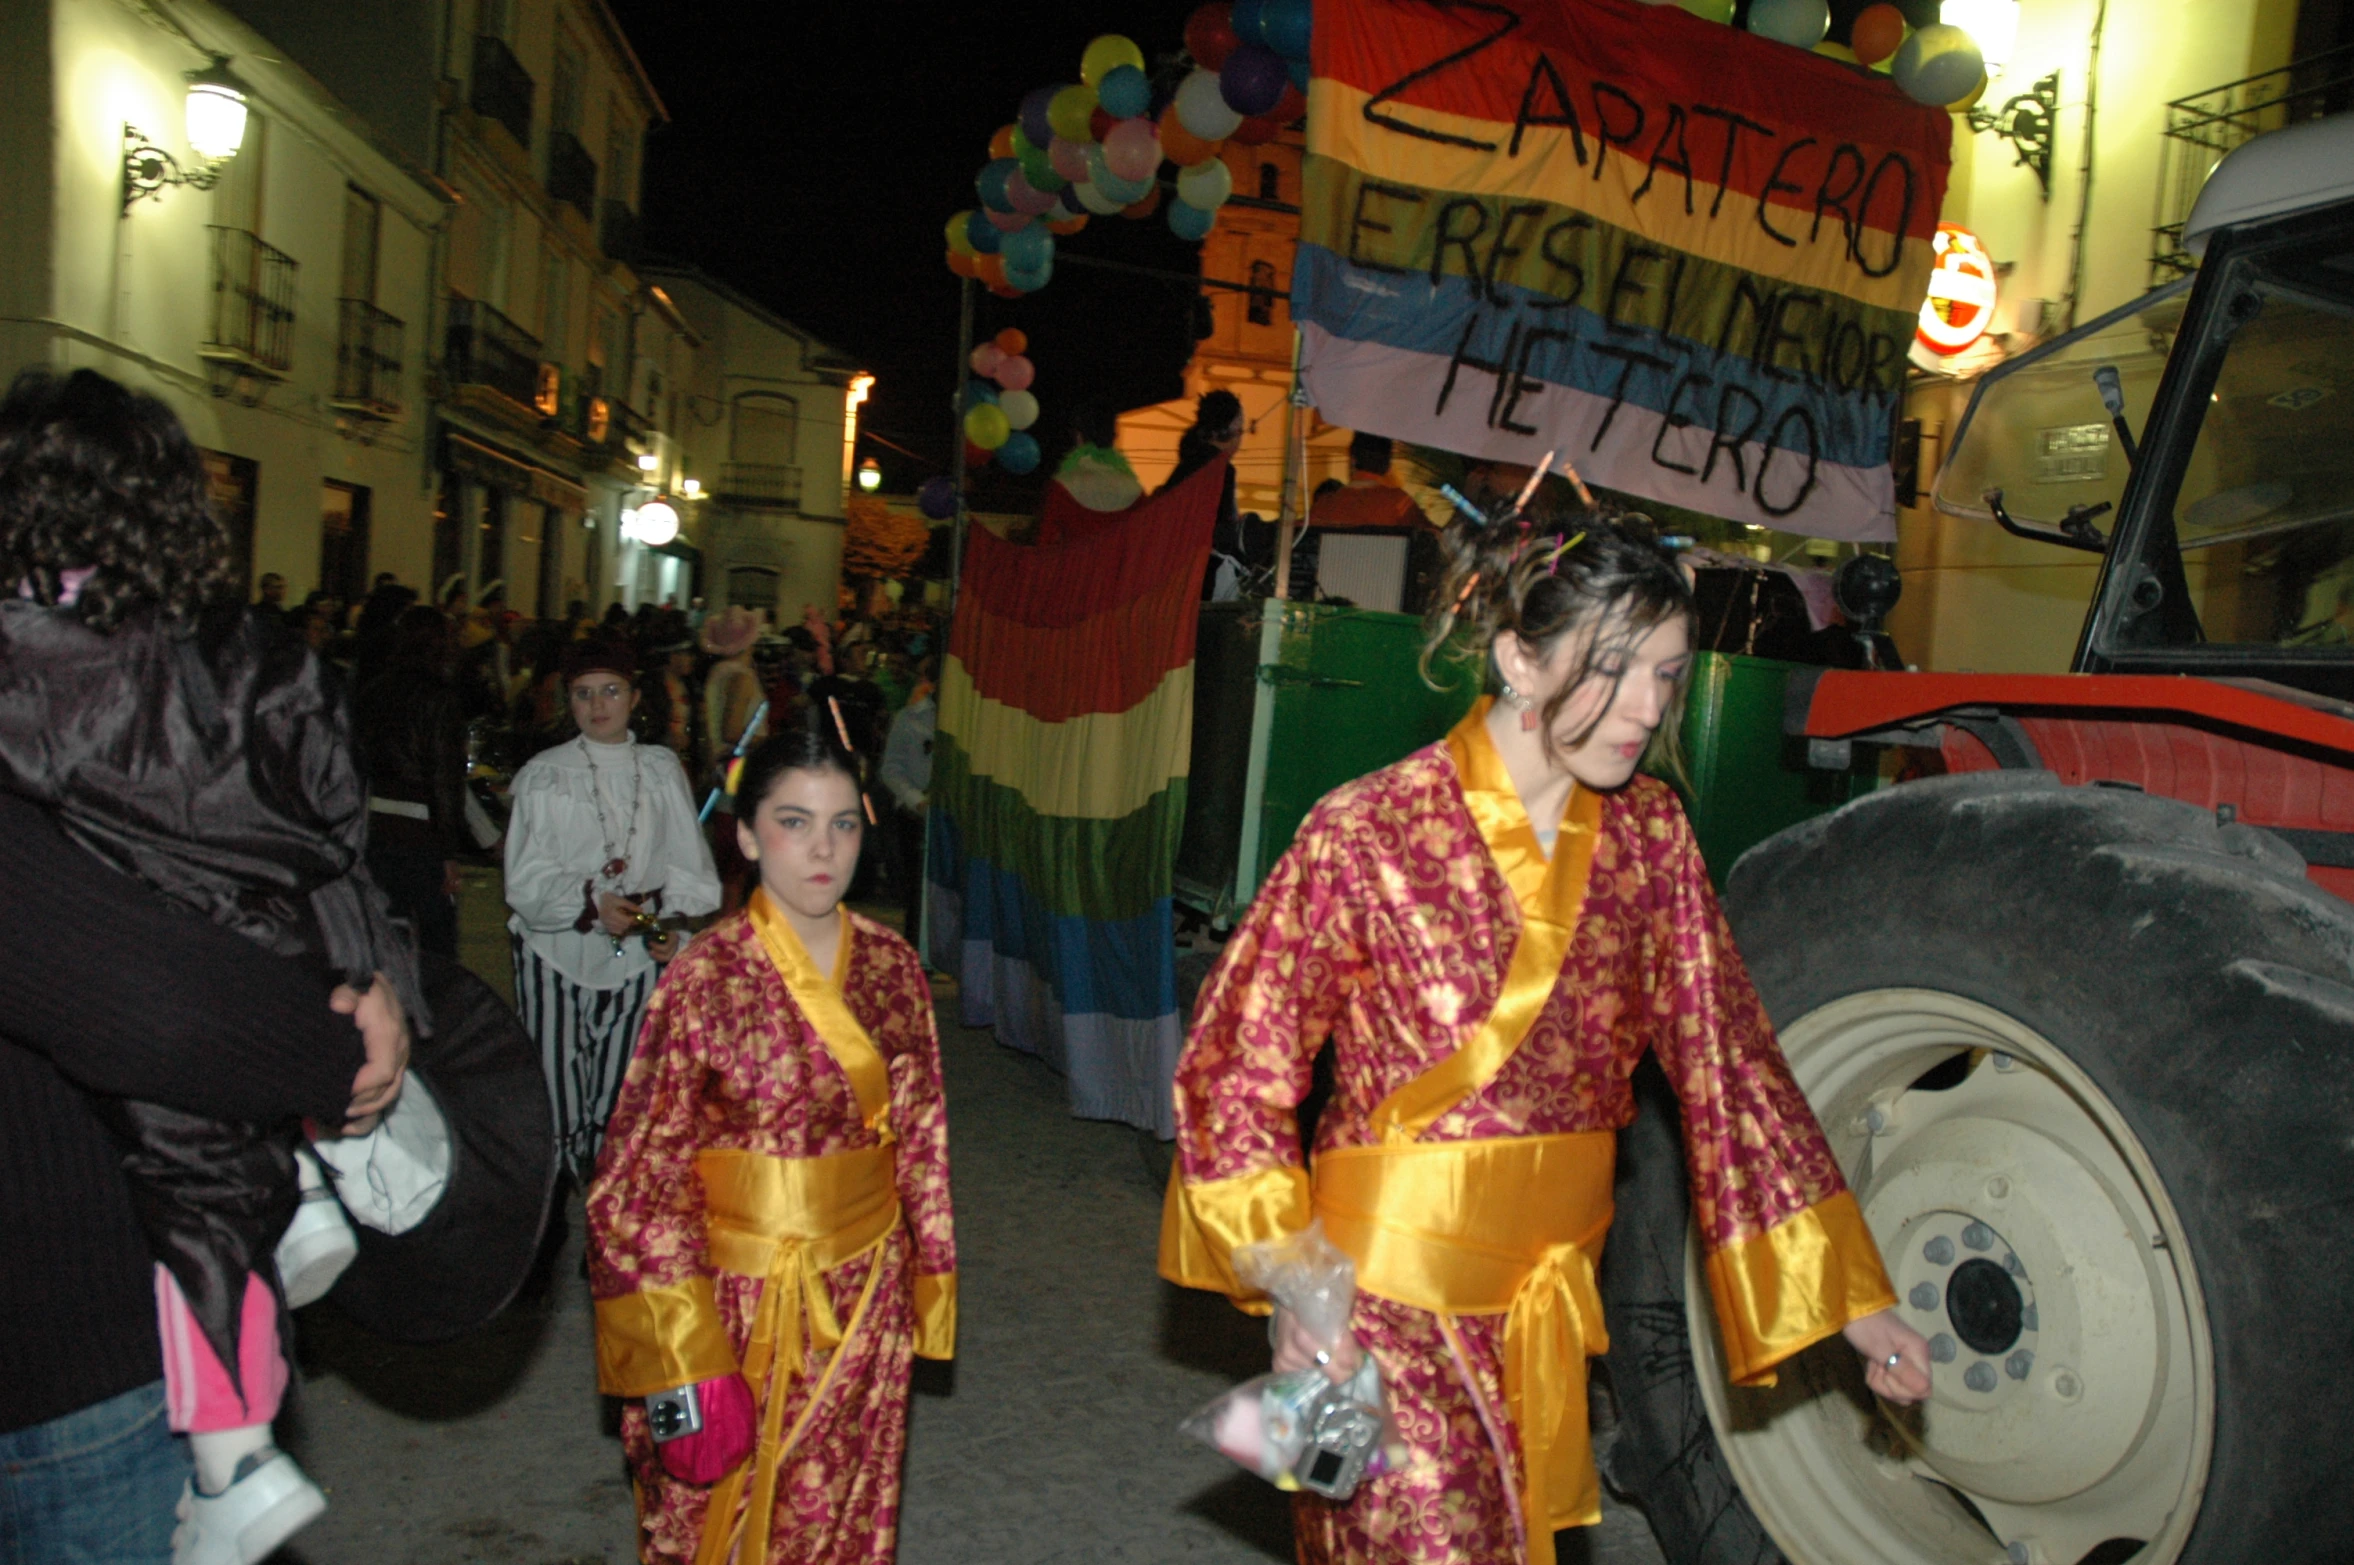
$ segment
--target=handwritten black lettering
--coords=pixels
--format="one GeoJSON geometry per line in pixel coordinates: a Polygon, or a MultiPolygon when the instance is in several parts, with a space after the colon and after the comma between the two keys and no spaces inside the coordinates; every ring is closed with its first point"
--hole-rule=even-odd
{"type": "Polygon", "coordinates": [[[1367,200],[1369,196],[1381,199],[1407,201],[1419,206],[1427,197],[1421,189],[1368,180],[1359,185],[1353,205],[1347,248],[1347,259],[1350,265],[1378,272],[1403,274],[1408,268],[1369,260],[1362,252],[1361,239],[1364,233],[1393,234],[1390,223],[1374,221],[1367,213],[1367,200]]]}
{"type": "Polygon", "coordinates": [[[1548,289],[1555,297],[1539,302],[1537,308],[1549,309],[1582,302],[1587,275],[1580,255],[1566,252],[1571,236],[1590,231],[1594,226],[1593,219],[1583,215],[1573,215],[1547,228],[1540,242],[1540,252],[1553,270],[1548,289]],[[1565,286],[1559,280],[1565,275],[1572,280],[1565,286]]]}
{"type": "Polygon", "coordinates": [[[1659,318],[1659,330],[1664,334],[1674,334],[1678,301],[1689,257],[1678,251],[1665,295],[1664,305],[1659,318]]]}
{"type": "Polygon", "coordinates": [[[1472,355],[1471,344],[1485,321],[1476,311],[1466,323],[1456,349],[1453,353],[1434,408],[1433,418],[1443,417],[1456,387],[1459,370],[1468,368],[1496,376],[1502,375],[1509,360],[1497,361],[1485,360],[1472,355]]]}
{"type": "Polygon", "coordinates": [[[1864,370],[1867,352],[1862,328],[1850,319],[1837,319],[1831,326],[1823,362],[1824,377],[1835,392],[1845,394],[1856,388],[1864,370]]]}
{"type": "Polygon", "coordinates": [[[1748,358],[1756,358],[1774,306],[1772,292],[1756,277],[1746,272],[1736,276],[1714,346],[1719,353],[1732,352],[1748,358]],[[1751,323],[1747,343],[1736,344],[1736,335],[1746,306],[1751,323]]]}
{"type": "Polygon", "coordinates": [[[1572,342],[1572,334],[1561,330],[1531,326],[1523,330],[1509,391],[1494,426],[1508,433],[1531,436],[1538,432],[1534,426],[1514,422],[1514,416],[1524,398],[1547,390],[1546,382],[1527,373],[1530,364],[1541,347],[1548,342],[1572,342]]]}
{"type": "Polygon", "coordinates": [[[1868,353],[1861,381],[1876,399],[1889,397],[1895,389],[1882,378],[1883,369],[1902,366],[1903,354],[1896,340],[1883,333],[1873,333],[1868,338],[1868,353]]]}
{"type": "Polygon", "coordinates": [[[1643,181],[1631,194],[1630,203],[1639,202],[1649,190],[1658,172],[1663,166],[1682,175],[1684,187],[1684,209],[1687,216],[1694,215],[1692,168],[1685,138],[1686,112],[1679,106],[1671,103],[1668,108],[1667,120],[1656,143],[1643,181]],[[1673,158],[1668,155],[1671,139],[1675,150],[1673,158]]]}
{"type": "Polygon", "coordinates": [[[1592,88],[1597,127],[1593,174],[1596,181],[1601,178],[1609,147],[1615,145],[1624,151],[1641,135],[1647,115],[1641,103],[1625,90],[1607,82],[1596,81],[1592,88]],[[1614,130],[1604,104],[1606,95],[1632,114],[1632,123],[1621,130],[1614,130]]]}
{"type": "Polygon", "coordinates": [[[1672,368],[1671,361],[1635,350],[1597,343],[1589,345],[1591,351],[1607,358],[1618,360],[1622,366],[1612,402],[1590,441],[1589,451],[1597,450],[1613,424],[1617,413],[1627,399],[1629,384],[1636,369],[1642,365],[1662,372],[1672,368]]]}
{"type": "Polygon", "coordinates": [[[1544,202],[1516,203],[1503,209],[1497,227],[1496,237],[1489,250],[1484,276],[1486,296],[1491,303],[1501,306],[1506,302],[1499,290],[1497,280],[1499,272],[1506,263],[1519,259],[1525,252],[1525,243],[1515,243],[1513,237],[1514,224],[1525,219],[1542,218],[1550,210],[1544,202]]]}
{"type": "Polygon", "coordinates": [[[1638,330],[1640,326],[1620,320],[1618,311],[1620,300],[1630,295],[1639,299],[1652,291],[1636,274],[1637,267],[1645,265],[1655,266],[1666,260],[1666,252],[1642,246],[1630,245],[1622,252],[1619,265],[1605,302],[1604,318],[1607,328],[1616,331],[1638,330]]]}
{"type": "Polygon", "coordinates": [[[1802,403],[1793,403],[1777,418],[1766,440],[1752,496],[1765,514],[1775,517],[1788,516],[1800,508],[1816,485],[1820,454],[1820,440],[1811,411],[1802,403]],[[1777,504],[1766,496],[1767,478],[1777,456],[1783,455],[1783,436],[1795,422],[1804,438],[1803,449],[1806,465],[1804,475],[1794,495],[1784,504],[1777,504]]]}
{"type": "Polygon", "coordinates": [[[1696,468],[1673,460],[1662,454],[1661,446],[1670,432],[1693,427],[1693,420],[1681,411],[1682,398],[1688,388],[1704,388],[1714,382],[1711,376],[1689,369],[1676,383],[1666,403],[1650,454],[1652,462],[1657,466],[1687,474],[1697,473],[1696,468]]]}
{"type": "Polygon", "coordinates": [[[1699,475],[1703,484],[1709,483],[1720,453],[1731,458],[1736,490],[1747,491],[1748,480],[1742,448],[1755,434],[1764,412],[1764,404],[1744,387],[1727,382],[1721,389],[1709,449],[1699,475]],[[1733,427],[1732,412],[1735,398],[1748,404],[1747,415],[1737,430],[1733,427]]]}
{"type": "Polygon", "coordinates": [[[1757,356],[1763,370],[1778,380],[1815,379],[1815,368],[1805,351],[1802,328],[1793,329],[1789,322],[1792,311],[1820,311],[1823,302],[1820,294],[1806,290],[1792,289],[1784,292],[1775,301],[1762,336],[1762,352],[1757,356]],[[1798,347],[1796,371],[1784,367],[1782,349],[1793,344],[1798,347]]]}
{"type": "Polygon", "coordinates": [[[1846,204],[1864,181],[1865,164],[1859,151],[1853,145],[1842,143],[1833,150],[1816,193],[1814,219],[1809,234],[1809,244],[1817,240],[1825,211],[1838,211],[1849,254],[1855,254],[1857,216],[1846,204]],[[1847,178],[1835,191],[1833,182],[1844,168],[1847,178]]]}
{"type": "Polygon", "coordinates": [[[1891,274],[1902,261],[1906,234],[1917,193],[1914,172],[1910,161],[1901,154],[1893,151],[1885,154],[1874,168],[1862,194],[1860,219],[1851,240],[1850,253],[1859,268],[1869,277],[1882,277],[1891,274]],[[1861,239],[1864,223],[1869,221],[1882,178],[1892,166],[1901,177],[1901,206],[1890,228],[1890,243],[1886,264],[1876,267],[1861,251],[1861,239]]]}
{"type": "Polygon", "coordinates": [[[1524,329],[1516,320],[1509,327],[1505,346],[1498,359],[1495,374],[1495,382],[1486,416],[1486,422],[1489,428],[1496,428],[1505,400],[1519,371],[1520,340],[1524,329]]]}
{"type": "Polygon", "coordinates": [[[1486,231],[1488,216],[1484,204],[1475,198],[1458,196],[1450,200],[1440,209],[1429,269],[1429,280],[1435,289],[1444,275],[1446,253],[1452,247],[1461,253],[1464,274],[1471,283],[1476,296],[1481,287],[1481,269],[1474,242],[1486,231]],[[1467,214],[1473,222],[1469,229],[1457,229],[1457,219],[1467,214]]]}
{"type": "Polygon", "coordinates": [[[1535,58],[1508,147],[1508,155],[1518,157],[1525,132],[1530,127],[1563,127],[1570,131],[1574,153],[1580,166],[1584,165],[1586,157],[1583,129],[1565,82],[1549,58],[1540,50],[1535,58]],[[1553,108],[1541,113],[1536,109],[1540,86],[1551,94],[1553,108]]]}
{"type": "Polygon", "coordinates": [[[1712,202],[1709,215],[1713,219],[1718,215],[1731,184],[1731,178],[1740,133],[1745,130],[1771,138],[1777,134],[1769,127],[1751,120],[1733,111],[1705,106],[1694,106],[1690,112],[1693,119],[1709,118],[1723,121],[1727,129],[1724,152],[1717,180],[1717,193],[1712,202]]]}
{"type": "Polygon", "coordinates": [[[1771,172],[1757,196],[1756,221],[1766,234],[1785,247],[1795,247],[1797,241],[1775,229],[1767,219],[1766,213],[1772,197],[1778,190],[1796,194],[1802,193],[1802,185],[1785,181],[1782,177],[1793,157],[1805,149],[1816,144],[1814,137],[1806,137],[1788,144],[1778,156],[1771,172]]]}
{"type": "Polygon", "coordinates": [[[1384,108],[1415,84],[1434,77],[1486,51],[1521,26],[1519,14],[1491,0],[1453,0],[1449,9],[1481,13],[1497,20],[1493,30],[1464,47],[1415,70],[1373,94],[1362,108],[1363,117],[1370,123],[1425,140],[1483,151],[1494,151],[1497,144],[1405,120],[1384,108]]]}

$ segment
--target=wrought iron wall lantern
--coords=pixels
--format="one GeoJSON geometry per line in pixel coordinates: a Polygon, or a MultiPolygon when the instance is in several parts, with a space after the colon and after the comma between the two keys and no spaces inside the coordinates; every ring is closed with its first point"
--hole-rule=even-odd
{"type": "Polygon", "coordinates": [[[125,215],[136,201],[175,185],[208,191],[218,183],[223,167],[238,154],[246,129],[248,87],[227,69],[227,56],[215,56],[210,67],[189,74],[185,113],[187,139],[195,164],[187,169],[137,127],[127,122],[123,126],[122,211],[125,215]]]}
{"type": "Polygon", "coordinates": [[[2056,70],[2035,82],[2028,92],[2011,97],[1997,111],[1973,106],[1968,112],[1968,123],[1974,132],[1989,132],[2012,145],[2016,153],[2016,165],[2028,168],[2037,176],[2045,202],[2050,201],[2051,167],[2060,75],[2056,70]]]}

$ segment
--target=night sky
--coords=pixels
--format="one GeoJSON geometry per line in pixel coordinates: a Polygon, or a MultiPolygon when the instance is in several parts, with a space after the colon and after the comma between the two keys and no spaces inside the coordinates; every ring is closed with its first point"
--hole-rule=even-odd
{"type": "MultiPolygon", "coordinates": [[[[1020,97],[1040,84],[1075,81],[1085,42],[1103,32],[1122,32],[1140,44],[1157,76],[1176,61],[1191,0],[1005,0],[993,5],[909,5],[897,0],[611,0],[673,118],[649,138],[643,209],[650,246],[663,256],[702,265],[875,371],[879,382],[861,427],[916,454],[864,439],[860,454],[883,462],[887,491],[907,492],[950,461],[959,281],[943,265],[945,219],[978,203],[972,183],[993,131],[1014,119],[1020,97]]],[[[1088,400],[1112,410],[1174,398],[1191,345],[1192,288],[1084,269],[1068,258],[1087,254],[1197,275],[1200,247],[1177,241],[1159,217],[1134,222],[1115,215],[1060,243],[1056,275],[1043,291],[1003,301],[976,286],[979,336],[1013,324],[1032,335],[1046,461],[1027,483],[986,472],[972,494],[978,508],[1027,508],[1068,443],[1071,409],[1088,400]]],[[[1832,0],[1834,40],[1867,0],[1832,0]]],[[[1916,24],[1935,19],[1937,0],[1897,0],[1916,24]]]]}
{"type": "MultiPolygon", "coordinates": [[[[1026,0],[1002,5],[914,6],[882,0],[718,4],[612,0],[673,119],[649,139],[643,210],[650,248],[726,279],[875,372],[879,381],[862,426],[919,454],[916,461],[870,439],[859,454],[882,460],[889,491],[907,491],[949,462],[959,280],[943,265],[945,219],[977,202],[972,184],[990,137],[1034,86],[1075,79],[1086,41],[1108,30],[1132,36],[1156,67],[1179,50],[1188,4],[1178,0],[1026,0]]],[[[1030,485],[990,484],[975,502],[1021,503],[1067,444],[1070,409],[1085,398],[1114,409],[1175,397],[1191,342],[1191,288],[1060,265],[1045,290],[1003,301],[976,287],[981,334],[1014,324],[1032,335],[1046,464],[1030,485]]],[[[1179,242],[1160,220],[1111,217],[1062,242],[1063,249],[1196,274],[1200,247],[1179,242]]]]}

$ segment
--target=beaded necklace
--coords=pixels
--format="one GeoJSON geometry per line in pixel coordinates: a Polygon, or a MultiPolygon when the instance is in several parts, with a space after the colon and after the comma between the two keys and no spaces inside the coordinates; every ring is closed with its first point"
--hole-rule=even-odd
{"type": "Polygon", "coordinates": [[[592,796],[602,844],[608,856],[601,873],[608,878],[616,880],[628,871],[630,852],[634,847],[642,798],[642,763],[634,744],[630,745],[633,783],[626,833],[619,851],[615,850],[607,819],[598,770],[584,734],[579,741],[584,758],[588,762],[592,796]]]}

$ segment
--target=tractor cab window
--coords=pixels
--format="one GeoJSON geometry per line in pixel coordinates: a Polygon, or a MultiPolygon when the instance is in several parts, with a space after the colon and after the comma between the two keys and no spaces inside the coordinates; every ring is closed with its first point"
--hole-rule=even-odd
{"type": "Polygon", "coordinates": [[[2023,523],[2056,526],[2073,508],[2116,507],[2130,469],[2096,385],[2095,370],[2113,366],[2119,375],[2129,427],[2139,432],[2145,425],[2187,293],[2187,283],[2170,287],[1986,376],[1938,471],[1932,498],[1936,510],[1993,523],[1989,493],[2000,493],[2008,514],[2023,523]]]}
{"type": "Polygon", "coordinates": [[[2188,579],[2208,642],[2322,647],[2354,645],[2354,254],[2334,258],[2341,266],[2301,266],[2291,275],[2260,271],[2224,303],[2227,317],[2235,320],[2176,493],[2172,513],[2188,579]]]}

